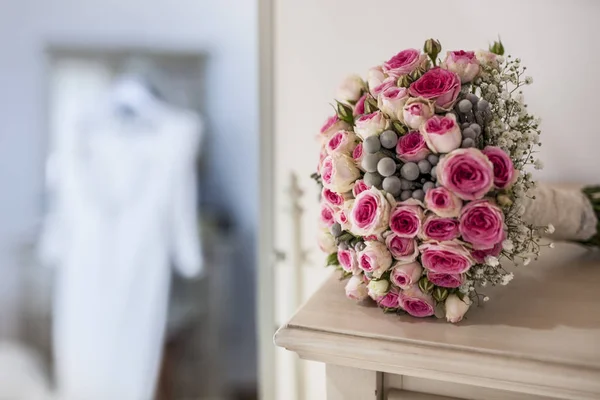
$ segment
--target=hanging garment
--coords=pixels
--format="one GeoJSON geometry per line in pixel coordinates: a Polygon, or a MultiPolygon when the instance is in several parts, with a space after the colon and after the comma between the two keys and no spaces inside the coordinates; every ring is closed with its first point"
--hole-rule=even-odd
{"type": "Polygon", "coordinates": [[[56,382],[59,397],[64,400],[152,400],[159,368],[165,328],[172,265],[185,277],[197,276],[203,270],[196,214],[195,158],[201,126],[197,115],[160,104],[146,105],[143,110],[134,109],[135,116],[115,116],[111,111],[81,125],[71,141],[54,155],[56,209],[47,232],[46,258],[57,266],[53,311],[54,318],[53,331],[56,382]]]}

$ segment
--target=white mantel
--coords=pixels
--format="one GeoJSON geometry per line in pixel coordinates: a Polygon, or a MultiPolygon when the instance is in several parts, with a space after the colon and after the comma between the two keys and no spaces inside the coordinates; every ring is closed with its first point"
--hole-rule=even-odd
{"type": "Polygon", "coordinates": [[[491,288],[485,292],[492,298],[484,306],[472,308],[461,323],[454,325],[433,318],[423,319],[387,314],[373,306],[356,304],[344,296],[343,283],[333,275],[275,336],[275,344],[297,353],[302,358],[327,363],[328,399],[361,400],[420,398],[439,399],[441,395],[466,399],[535,399],[552,398],[575,399],[600,399],[600,254],[574,245],[563,244],[544,252],[539,261],[517,269],[515,279],[506,287],[491,288]]]}

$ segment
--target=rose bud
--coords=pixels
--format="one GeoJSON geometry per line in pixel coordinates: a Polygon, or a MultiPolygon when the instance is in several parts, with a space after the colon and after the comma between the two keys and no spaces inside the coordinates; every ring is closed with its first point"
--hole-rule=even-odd
{"type": "Polygon", "coordinates": [[[346,122],[339,119],[337,115],[329,117],[321,128],[320,133],[320,137],[325,144],[331,137],[335,133],[341,130],[348,130],[352,127],[346,122]]]}
{"type": "Polygon", "coordinates": [[[360,97],[358,101],[356,103],[353,109],[353,116],[359,116],[365,113],[365,102],[367,98],[368,94],[364,94],[364,95],[360,97]]]}
{"type": "Polygon", "coordinates": [[[383,296],[388,292],[389,288],[389,282],[384,279],[380,280],[371,280],[368,284],[368,290],[369,296],[375,299],[378,299],[383,296]]]}
{"type": "Polygon", "coordinates": [[[455,103],[461,88],[460,79],[456,73],[440,68],[433,68],[428,71],[420,78],[411,84],[409,90],[410,95],[414,97],[422,97],[433,101],[437,110],[442,111],[446,111],[451,110],[455,103]]]}
{"type": "Polygon", "coordinates": [[[350,214],[350,218],[352,233],[359,236],[378,235],[387,230],[391,208],[391,206],[384,194],[378,188],[373,187],[358,194],[355,200],[350,214]]]}
{"type": "Polygon", "coordinates": [[[444,187],[438,187],[428,190],[425,196],[425,203],[428,209],[432,211],[437,215],[441,217],[458,217],[462,206],[462,200],[455,195],[450,191],[444,187]]]}
{"type": "Polygon", "coordinates": [[[361,97],[362,93],[365,88],[365,84],[361,77],[357,75],[350,75],[343,80],[338,88],[337,93],[337,99],[344,102],[355,102],[361,97]]]}
{"type": "Polygon", "coordinates": [[[321,251],[328,254],[334,253],[338,250],[335,242],[335,238],[331,234],[328,228],[323,229],[319,229],[318,233],[317,242],[318,240],[318,245],[321,251]]]}
{"type": "Polygon", "coordinates": [[[434,106],[429,100],[422,98],[409,98],[403,108],[401,121],[403,122],[412,129],[419,129],[424,122],[434,115],[434,106]]]}
{"type": "Polygon", "coordinates": [[[456,323],[461,321],[468,310],[472,302],[468,296],[464,296],[462,300],[455,294],[450,294],[447,298],[445,302],[446,316],[447,321],[452,323],[456,323]]]}
{"type": "Polygon", "coordinates": [[[473,200],[480,199],[486,195],[493,187],[493,165],[485,155],[480,150],[473,148],[457,149],[441,158],[436,168],[436,172],[439,182],[461,199],[466,200],[473,200]]]}
{"type": "Polygon", "coordinates": [[[460,230],[463,240],[472,244],[474,250],[493,248],[497,244],[503,241],[505,237],[504,226],[504,215],[501,209],[487,200],[479,200],[468,203],[463,209],[460,218],[460,230]]]}
{"type": "Polygon", "coordinates": [[[392,120],[399,120],[404,106],[408,98],[408,91],[406,88],[394,87],[389,88],[379,94],[377,102],[378,108],[392,120]]]}
{"type": "Polygon", "coordinates": [[[347,297],[359,301],[365,299],[368,295],[368,289],[366,284],[361,277],[357,276],[352,276],[347,283],[345,287],[345,292],[347,297]]]}
{"type": "Polygon", "coordinates": [[[378,135],[389,127],[389,121],[385,117],[379,110],[370,114],[365,114],[358,118],[355,122],[355,133],[363,140],[371,136],[376,136],[378,135]]]}
{"type": "Polygon", "coordinates": [[[409,289],[401,292],[400,297],[400,306],[409,314],[416,317],[426,317],[434,314],[435,301],[431,295],[423,293],[416,284],[409,289]]]}
{"type": "Polygon", "coordinates": [[[413,49],[408,49],[400,52],[387,61],[383,65],[383,71],[392,77],[398,78],[398,77],[412,73],[415,70],[426,63],[426,55],[422,54],[419,50],[413,49]]]}
{"type": "Polygon", "coordinates": [[[326,157],[323,162],[321,169],[321,174],[323,186],[338,193],[344,193],[352,190],[354,183],[360,176],[360,172],[357,167],[354,160],[348,156],[339,153],[335,153],[326,157]]]}
{"type": "Polygon", "coordinates": [[[454,114],[449,113],[444,116],[435,115],[422,124],[420,130],[430,150],[435,153],[448,153],[460,147],[462,140],[462,135],[454,114]]]}
{"type": "Polygon", "coordinates": [[[461,50],[459,51],[448,51],[446,58],[442,64],[442,67],[457,74],[460,77],[461,83],[467,83],[472,81],[478,74],[480,70],[480,64],[473,51],[465,51],[461,50]]]}
{"type": "Polygon", "coordinates": [[[412,131],[400,137],[396,146],[396,152],[400,160],[404,162],[417,162],[423,160],[431,153],[421,133],[417,131],[412,131]]]}
{"type": "Polygon", "coordinates": [[[371,273],[373,277],[377,279],[381,277],[383,273],[391,267],[392,261],[392,257],[385,244],[375,240],[370,240],[365,242],[365,247],[358,255],[358,267],[367,273],[371,273]]]}
{"type": "Polygon", "coordinates": [[[429,39],[425,41],[424,46],[424,51],[431,59],[434,63],[435,64],[437,56],[441,51],[442,47],[439,41],[434,39],[429,39]]]}
{"type": "Polygon", "coordinates": [[[498,147],[488,146],[483,151],[483,152],[491,162],[493,166],[494,178],[494,186],[500,189],[508,189],[515,183],[518,177],[519,171],[514,168],[512,161],[508,154],[505,151],[498,147]]]}
{"type": "Polygon", "coordinates": [[[396,262],[392,267],[390,275],[390,279],[392,283],[402,289],[408,289],[412,286],[418,284],[418,282],[421,277],[423,270],[422,266],[417,262],[412,261],[408,263],[396,262]]]}
{"type": "Polygon", "coordinates": [[[374,89],[381,85],[386,78],[387,78],[383,71],[381,66],[377,66],[369,69],[367,73],[367,80],[368,88],[370,92],[373,96],[377,95],[373,93],[373,89],[374,89]]]}

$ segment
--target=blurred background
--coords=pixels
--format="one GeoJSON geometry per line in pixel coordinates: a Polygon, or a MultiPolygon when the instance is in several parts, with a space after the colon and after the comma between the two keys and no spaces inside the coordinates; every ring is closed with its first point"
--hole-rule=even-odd
{"type": "Polygon", "coordinates": [[[592,0],[567,1],[515,0],[488,3],[472,0],[430,1],[426,12],[413,2],[386,0],[368,3],[357,0],[219,0],[142,1],[138,0],[26,0],[0,3],[0,185],[5,188],[0,203],[0,400],[43,399],[107,400],[170,399],[324,400],[324,367],[272,346],[272,335],[329,274],[316,245],[317,189],[309,177],[317,165],[316,132],[328,115],[337,84],[346,74],[361,73],[404,48],[420,46],[428,37],[438,38],[445,48],[485,48],[500,34],[508,53],[521,57],[535,83],[524,92],[531,111],[542,117],[544,170],[536,172],[537,179],[597,183],[599,135],[593,118],[600,86],[595,66],[599,60],[599,3],[592,0]],[[409,11],[418,17],[400,18],[409,11]]]}

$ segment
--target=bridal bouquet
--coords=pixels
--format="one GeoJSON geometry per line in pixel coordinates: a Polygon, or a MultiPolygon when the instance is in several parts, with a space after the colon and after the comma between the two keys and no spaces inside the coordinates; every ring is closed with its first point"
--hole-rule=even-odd
{"type": "Polygon", "coordinates": [[[403,50],[382,64],[369,69],[366,80],[351,75],[340,85],[334,113],[320,130],[321,152],[317,172],[313,177],[322,185],[320,220],[322,227],[319,240],[321,249],[329,254],[327,264],[337,266],[349,280],[346,287],[347,296],[358,301],[370,297],[386,312],[405,312],[415,317],[444,316],[451,322],[459,322],[474,301],[489,299],[478,291],[489,285],[507,285],[514,277],[504,267],[507,262],[527,264],[539,254],[542,234],[555,231],[552,225],[541,226],[527,218],[527,203],[535,198],[536,185],[528,167],[541,168],[541,164],[534,156],[539,145],[539,120],[528,113],[521,89],[532,82],[519,58],[505,57],[502,44],[496,41],[488,51],[449,51],[441,58],[441,43],[432,39],[426,41],[423,50],[411,49],[403,50]]]}

